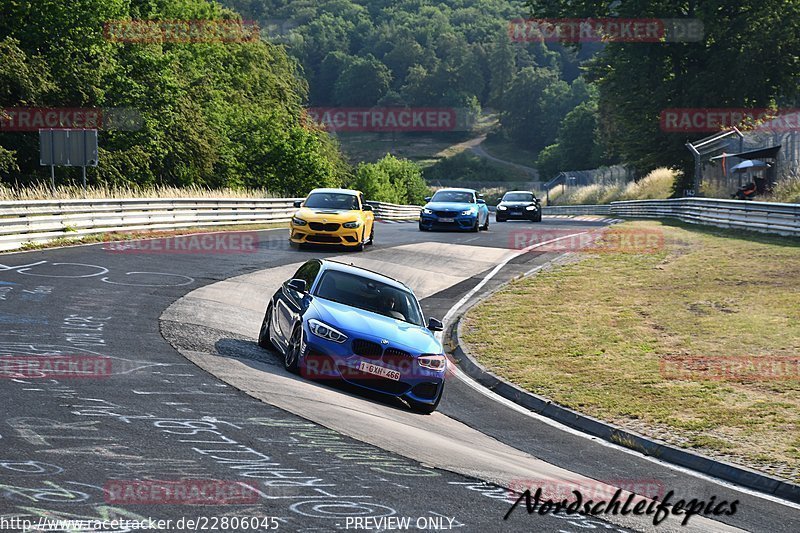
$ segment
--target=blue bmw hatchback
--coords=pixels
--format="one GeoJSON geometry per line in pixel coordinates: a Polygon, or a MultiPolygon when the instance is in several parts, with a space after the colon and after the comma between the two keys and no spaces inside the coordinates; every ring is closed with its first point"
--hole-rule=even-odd
{"type": "Polygon", "coordinates": [[[442,322],[432,318],[425,324],[420,305],[412,291],[401,282],[371,271],[329,260],[312,259],[302,265],[292,278],[284,283],[269,301],[258,339],[259,346],[280,352],[286,369],[312,379],[342,379],[353,385],[403,399],[415,411],[429,414],[436,410],[442,397],[447,361],[441,344],[434,336],[433,332],[442,330],[442,322]]]}
{"type": "Polygon", "coordinates": [[[474,189],[463,189],[449,188],[438,190],[433,197],[426,198],[427,203],[420,212],[419,225],[420,231],[427,231],[435,229],[452,229],[465,230],[477,232],[482,229],[489,230],[489,210],[481,196],[474,189]]]}

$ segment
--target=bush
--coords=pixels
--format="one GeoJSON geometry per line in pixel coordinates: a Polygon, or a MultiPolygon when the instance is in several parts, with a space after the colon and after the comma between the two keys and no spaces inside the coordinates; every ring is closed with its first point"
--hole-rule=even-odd
{"type": "Polygon", "coordinates": [[[768,196],[767,201],[783,202],[790,203],[800,203],[800,171],[796,169],[777,182],[772,193],[768,196]]]}
{"type": "Polygon", "coordinates": [[[665,199],[671,197],[674,192],[676,182],[683,174],[680,170],[661,167],[652,171],[640,180],[629,183],[626,187],[620,199],[626,200],[665,199]]]}
{"type": "Polygon", "coordinates": [[[682,175],[682,171],[662,167],[652,171],[639,181],[632,181],[626,185],[618,184],[611,184],[607,185],[595,184],[565,190],[564,195],[554,196],[552,190],[550,195],[551,205],[557,196],[559,205],[576,205],[606,204],[614,201],[629,200],[666,199],[673,195],[675,184],[682,175]]]}
{"type": "Polygon", "coordinates": [[[408,205],[421,205],[428,194],[428,189],[422,177],[422,173],[418,165],[409,160],[397,158],[388,153],[385,157],[375,163],[362,163],[357,167],[355,178],[350,186],[363,192],[368,200],[408,205]]]}

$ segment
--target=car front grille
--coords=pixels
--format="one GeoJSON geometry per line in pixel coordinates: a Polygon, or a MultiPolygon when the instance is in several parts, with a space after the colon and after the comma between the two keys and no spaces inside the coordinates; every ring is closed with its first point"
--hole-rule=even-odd
{"type": "Polygon", "coordinates": [[[307,242],[316,243],[330,243],[341,244],[341,238],[336,236],[328,235],[316,235],[312,234],[307,236],[306,239],[307,242]]]}
{"type": "Polygon", "coordinates": [[[459,215],[461,213],[454,211],[434,211],[435,214],[439,217],[455,217],[459,215]]]}
{"type": "Polygon", "coordinates": [[[397,368],[406,371],[410,370],[410,366],[413,362],[413,357],[407,352],[391,347],[384,350],[383,360],[384,362],[397,368]]]}
{"type": "Polygon", "coordinates": [[[376,343],[362,339],[355,339],[352,343],[353,352],[357,355],[369,359],[377,360],[381,358],[383,351],[382,347],[376,343]]]}
{"type": "Polygon", "coordinates": [[[310,229],[317,231],[326,231],[330,232],[337,231],[341,225],[337,223],[330,223],[310,222],[309,225],[310,229]]]}

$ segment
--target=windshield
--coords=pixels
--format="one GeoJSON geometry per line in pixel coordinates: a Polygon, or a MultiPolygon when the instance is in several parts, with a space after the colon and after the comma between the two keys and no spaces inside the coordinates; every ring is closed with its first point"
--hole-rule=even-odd
{"type": "Polygon", "coordinates": [[[534,199],[534,195],[530,193],[507,193],[503,198],[503,202],[532,202],[534,199]]]}
{"type": "Polygon", "coordinates": [[[315,296],[339,303],[397,319],[419,326],[423,326],[423,319],[415,297],[409,292],[381,282],[349,273],[333,270],[329,270],[324,273],[315,296]]]}
{"type": "Polygon", "coordinates": [[[359,210],[359,205],[357,196],[351,194],[341,193],[319,193],[310,194],[304,203],[304,207],[313,208],[320,208],[342,210],[359,210]]]}
{"type": "Polygon", "coordinates": [[[444,202],[467,203],[474,203],[474,196],[472,192],[458,191],[454,191],[440,190],[433,195],[431,202],[444,202]]]}

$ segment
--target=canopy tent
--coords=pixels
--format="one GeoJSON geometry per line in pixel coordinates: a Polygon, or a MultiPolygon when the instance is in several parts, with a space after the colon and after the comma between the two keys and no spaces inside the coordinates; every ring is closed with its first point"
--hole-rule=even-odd
{"type": "Polygon", "coordinates": [[[734,153],[724,153],[710,158],[711,161],[732,157],[736,157],[744,159],[767,158],[777,158],[777,155],[781,148],[781,145],[777,145],[769,147],[734,153]]]}

